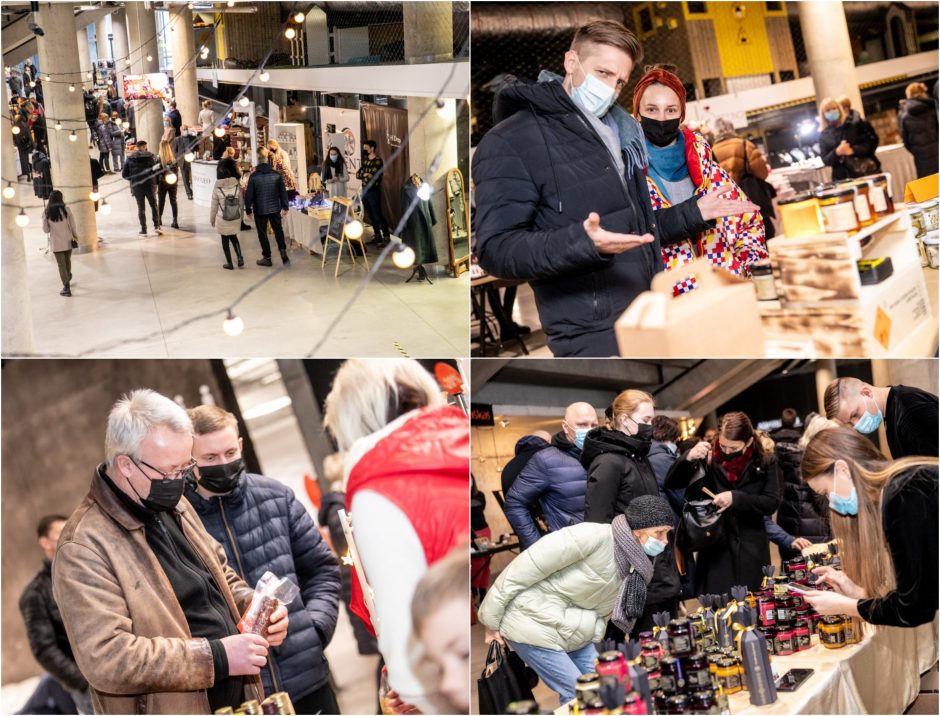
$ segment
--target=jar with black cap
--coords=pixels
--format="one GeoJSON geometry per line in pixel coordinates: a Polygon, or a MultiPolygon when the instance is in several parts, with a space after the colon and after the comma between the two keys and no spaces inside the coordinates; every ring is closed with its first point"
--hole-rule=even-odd
{"type": "Polygon", "coordinates": [[[687,685],[688,690],[704,689],[711,686],[710,672],[708,660],[704,653],[699,652],[681,659],[684,677],[687,685]]]}
{"type": "Polygon", "coordinates": [[[676,693],[685,691],[685,681],[680,662],[677,658],[670,656],[662,659],[660,663],[660,687],[668,696],[676,693]]]}
{"type": "Polygon", "coordinates": [[[691,693],[690,698],[691,713],[705,715],[720,714],[718,702],[715,692],[711,689],[702,689],[691,693]]]}
{"type": "Polygon", "coordinates": [[[667,714],[684,714],[689,713],[690,707],[690,698],[685,694],[676,694],[667,698],[666,711],[667,714]]]}
{"type": "Polygon", "coordinates": [[[693,652],[693,641],[691,624],[688,618],[678,618],[670,621],[668,627],[671,654],[676,657],[682,657],[687,656],[693,652]]]}

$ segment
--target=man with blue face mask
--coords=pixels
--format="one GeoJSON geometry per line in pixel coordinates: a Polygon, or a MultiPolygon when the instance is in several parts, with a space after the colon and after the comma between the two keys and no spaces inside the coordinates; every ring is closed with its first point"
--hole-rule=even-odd
{"type": "Polygon", "coordinates": [[[596,410],[588,403],[578,402],[567,407],[561,430],[553,436],[550,447],[540,450],[530,459],[505,496],[505,514],[517,535],[523,548],[531,546],[542,536],[532,516],[533,507],[539,506],[551,532],[583,521],[587,477],[586,472],[580,461],[584,440],[589,431],[598,425],[596,410]]]}
{"type": "Polygon", "coordinates": [[[872,434],[884,423],[889,450],[894,459],[910,456],[936,456],[938,452],[938,397],[922,389],[904,386],[875,387],[855,378],[847,377],[834,380],[826,389],[824,399],[827,417],[851,426],[863,434],[872,434]]]}
{"type": "Polygon", "coordinates": [[[541,322],[551,351],[557,356],[610,356],[618,353],[613,323],[662,269],[661,244],[708,229],[710,219],[749,210],[742,203],[721,199],[716,195],[694,198],[653,214],[645,177],[647,157],[641,126],[615,102],[643,54],[637,37],[620,23],[598,19],[579,28],[564,58],[564,77],[543,70],[537,83],[529,84],[510,77],[503,82],[494,101],[494,115],[499,123],[484,136],[475,153],[472,170],[475,189],[477,250],[480,266],[496,277],[531,281],[541,322]]]}

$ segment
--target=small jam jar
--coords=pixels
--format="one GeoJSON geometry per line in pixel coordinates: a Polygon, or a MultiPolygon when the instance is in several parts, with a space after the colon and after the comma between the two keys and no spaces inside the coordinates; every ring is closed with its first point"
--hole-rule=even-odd
{"type": "Polygon", "coordinates": [[[662,714],[666,713],[668,696],[663,690],[658,690],[652,693],[652,697],[655,711],[658,714],[662,714]]]}
{"type": "Polygon", "coordinates": [[[688,618],[684,618],[670,620],[668,627],[671,654],[676,657],[682,657],[690,655],[693,650],[693,646],[692,629],[688,618]]]}
{"type": "Polygon", "coordinates": [[[645,644],[654,640],[653,631],[644,631],[638,633],[638,640],[641,645],[645,644]]]}
{"type": "Polygon", "coordinates": [[[586,709],[588,704],[599,697],[600,681],[600,676],[595,671],[578,676],[575,687],[577,702],[581,709],[586,709]]]}
{"type": "Polygon", "coordinates": [[[854,204],[855,190],[851,187],[841,186],[819,191],[816,195],[819,202],[820,210],[823,220],[824,232],[829,233],[856,233],[861,228],[854,204]]]}
{"type": "Polygon", "coordinates": [[[654,670],[647,670],[647,676],[649,687],[651,692],[655,691],[661,688],[661,673],[658,667],[654,670]]]}
{"type": "Polygon", "coordinates": [[[667,714],[685,714],[689,713],[690,705],[689,697],[685,694],[676,694],[667,698],[666,711],[667,714]]]}
{"type": "Polygon", "coordinates": [[[807,566],[805,558],[799,557],[788,561],[786,565],[787,570],[792,582],[802,582],[807,577],[807,566]]]}
{"type": "Polygon", "coordinates": [[[757,608],[759,624],[764,627],[771,627],[775,625],[776,621],[776,601],[772,595],[765,592],[759,595],[757,599],[757,608]]]}
{"type": "Polygon", "coordinates": [[[660,660],[664,655],[662,647],[657,641],[651,641],[643,644],[641,651],[644,666],[648,671],[659,669],[660,660]]]}
{"type": "Polygon", "coordinates": [[[682,671],[681,665],[678,659],[674,657],[665,657],[661,660],[660,677],[660,689],[669,696],[685,690],[685,682],[682,671]]]}
{"type": "Polygon", "coordinates": [[[788,591],[789,582],[789,578],[783,574],[774,578],[773,591],[773,596],[778,599],[788,596],[789,590],[788,591]]]}
{"type": "Polygon", "coordinates": [[[631,685],[629,675],[629,670],[623,654],[621,652],[612,650],[601,653],[597,658],[596,669],[597,674],[602,678],[606,676],[610,676],[615,677],[620,684],[629,689],[631,685]]]}
{"type": "Polygon", "coordinates": [[[824,647],[831,649],[841,648],[845,646],[845,630],[844,621],[841,616],[823,616],[819,629],[820,640],[824,647]]]}
{"type": "Polygon", "coordinates": [[[708,688],[711,684],[710,672],[707,656],[703,653],[696,653],[682,659],[682,666],[688,690],[694,690],[708,688]]]}
{"type": "Polygon", "coordinates": [[[794,602],[792,597],[787,596],[775,599],[777,625],[784,624],[792,624],[794,617],[794,602]]]}
{"type": "Polygon", "coordinates": [[[629,691],[625,696],[624,707],[623,705],[622,713],[627,714],[646,714],[646,706],[641,695],[636,691],[629,691]]]}
{"type": "Polygon", "coordinates": [[[794,636],[794,649],[797,651],[803,651],[811,648],[811,634],[812,632],[806,617],[796,619],[796,624],[793,630],[794,636]]]}
{"type": "Polygon", "coordinates": [[[794,630],[790,627],[779,627],[776,631],[774,637],[774,651],[777,656],[785,656],[794,654],[794,630]]]}
{"type": "Polygon", "coordinates": [[[691,714],[700,714],[705,715],[720,714],[717,698],[713,690],[709,688],[693,692],[690,697],[691,709],[691,714]]]}
{"type": "Polygon", "coordinates": [[[856,644],[861,641],[860,630],[860,623],[855,621],[852,617],[846,616],[844,618],[844,624],[845,640],[846,644],[856,644]]]}
{"type": "Polygon", "coordinates": [[[719,661],[716,674],[719,683],[724,690],[726,694],[730,695],[742,691],[742,683],[741,674],[738,665],[734,659],[730,657],[724,657],[719,661]]]}
{"type": "Polygon", "coordinates": [[[750,271],[758,300],[763,301],[776,300],[778,296],[774,280],[772,266],[769,259],[753,262],[750,267],[750,271]]]}
{"type": "Polygon", "coordinates": [[[895,212],[893,198],[893,192],[890,181],[890,175],[886,173],[881,173],[866,178],[870,181],[869,195],[869,199],[876,214],[880,218],[895,212]]]}

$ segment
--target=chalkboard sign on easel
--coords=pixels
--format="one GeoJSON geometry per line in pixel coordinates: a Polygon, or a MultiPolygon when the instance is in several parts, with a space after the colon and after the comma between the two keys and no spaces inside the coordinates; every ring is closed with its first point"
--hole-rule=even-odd
{"type": "Polygon", "coordinates": [[[341,242],[344,236],[345,228],[351,201],[343,197],[332,197],[332,210],[327,231],[327,241],[331,241],[341,242]]]}
{"type": "Polygon", "coordinates": [[[338,275],[339,266],[342,256],[344,245],[348,247],[353,263],[356,264],[356,255],[363,256],[367,270],[369,265],[361,235],[357,239],[352,239],[346,235],[346,225],[350,215],[351,200],[344,197],[333,197],[331,200],[333,204],[325,239],[323,255],[321,261],[321,268],[324,266],[331,241],[338,244],[337,264],[334,277],[338,275]],[[358,244],[354,249],[353,243],[358,244]]]}

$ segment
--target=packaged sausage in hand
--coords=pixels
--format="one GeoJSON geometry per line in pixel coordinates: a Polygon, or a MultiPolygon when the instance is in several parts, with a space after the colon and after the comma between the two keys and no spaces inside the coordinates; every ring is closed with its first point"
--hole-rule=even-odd
{"type": "Polygon", "coordinates": [[[272,613],[282,604],[289,604],[299,593],[299,588],[287,578],[279,578],[270,571],[264,573],[257,583],[251,603],[239,621],[237,627],[240,633],[255,633],[267,639],[268,629],[272,613]]]}

